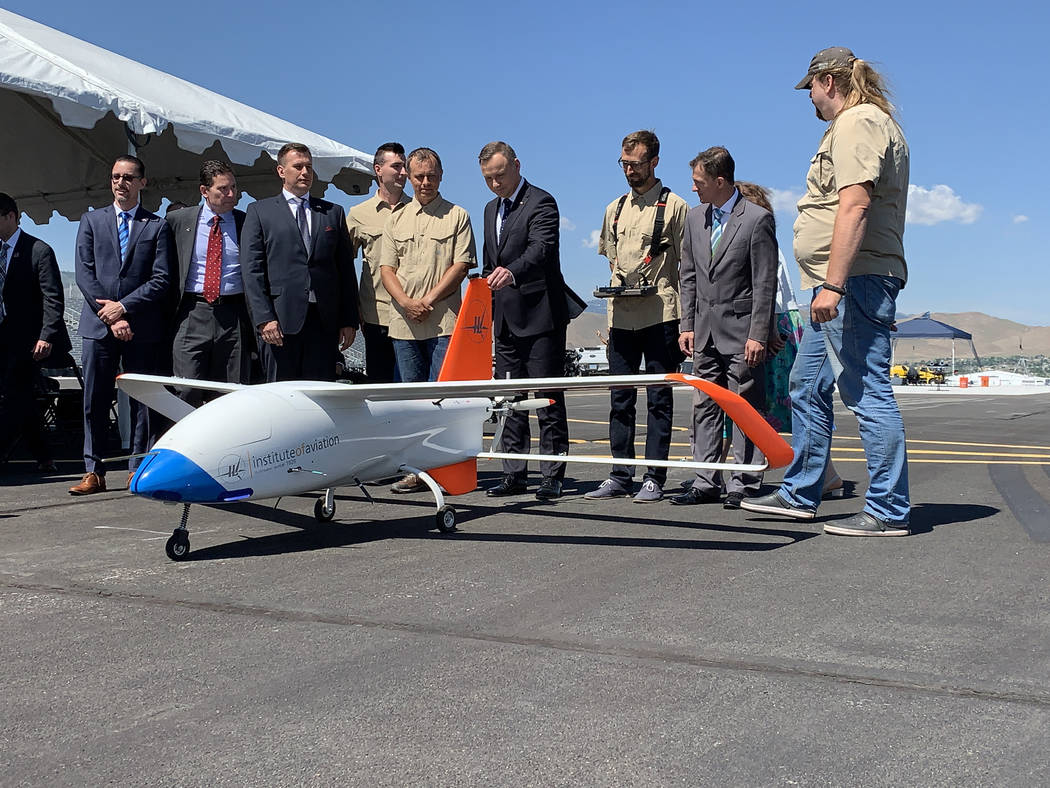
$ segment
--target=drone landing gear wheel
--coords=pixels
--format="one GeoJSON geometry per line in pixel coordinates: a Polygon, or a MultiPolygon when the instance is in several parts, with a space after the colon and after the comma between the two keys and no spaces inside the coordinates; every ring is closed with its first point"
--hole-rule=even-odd
{"type": "Polygon", "coordinates": [[[438,530],[443,533],[453,533],[456,529],[456,512],[452,507],[446,505],[438,509],[435,519],[438,530]]]}

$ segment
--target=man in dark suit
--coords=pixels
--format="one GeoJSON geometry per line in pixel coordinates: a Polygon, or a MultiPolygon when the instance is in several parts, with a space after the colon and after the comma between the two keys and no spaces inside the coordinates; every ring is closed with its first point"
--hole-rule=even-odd
{"type": "Polygon", "coordinates": [[[242,278],[252,322],[261,337],[260,350],[267,380],[333,380],[335,376],[334,348],[344,350],[352,344],[359,323],[356,276],[344,211],[340,206],[308,195],[314,180],[311,152],[304,144],[288,143],[279,150],[277,172],[283,183],[282,194],[258,201],[248,206],[240,248],[242,278]]]}
{"type": "MultiPolygon", "coordinates": [[[[495,372],[497,379],[563,376],[567,326],[569,319],[559,253],[559,211],[552,195],[521,178],[519,161],[510,145],[500,141],[487,144],[478,155],[482,174],[496,198],[486,205],[484,219],[483,273],[493,293],[493,333],[495,337],[495,372]]],[[[552,405],[537,412],[540,429],[539,453],[548,455],[568,453],[568,432],[564,392],[540,392],[540,396],[554,401],[552,405]]],[[[502,436],[502,451],[526,453],[530,452],[530,431],[527,412],[513,412],[507,417],[502,436]]],[[[523,460],[504,460],[504,478],[486,494],[495,497],[523,493],[526,488],[527,463],[523,460]]],[[[540,462],[542,481],[535,496],[543,501],[560,497],[566,463],[540,462]]]]}
{"type": "Polygon", "coordinates": [[[15,201],[8,194],[0,193],[0,333],[0,461],[4,461],[20,434],[25,439],[35,459],[38,472],[53,472],[55,468],[42,428],[42,415],[36,399],[34,386],[44,359],[59,357],[70,350],[70,342],[63,318],[64,303],[62,282],[54,252],[46,243],[19,229],[19,212],[15,201]]]}
{"type": "MultiPolygon", "coordinates": [[[[163,371],[166,339],[170,336],[167,322],[171,276],[171,231],[164,220],[139,205],[140,191],[147,185],[144,163],[135,156],[121,156],[112,164],[111,187],[115,200],[110,206],[85,213],[81,218],[76,245],[75,271],[77,283],[85,299],[79,323],[84,383],[85,440],[84,449],[86,472],[81,482],[70,489],[72,495],[85,495],[105,491],[105,468],[102,458],[106,450],[110,412],[118,370],[151,374],[163,371]]],[[[148,408],[132,398],[131,403],[131,453],[145,453],[152,439],[148,408]]],[[[128,483],[141,458],[133,458],[129,464],[128,483]]]]}
{"type": "MultiPolygon", "coordinates": [[[[702,152],[692,162],[694,188],[702,203],[688,212],[684,236],[681,267],[682,310],[680,348],[694,359],[693,374],[737,392],[757,410],[765,409],[764,363],[774,307],[778,259],[772,213],[742,198],[734,183],[735,163],[726,148],[714,147],[702,152]]],[[[696,462],[716,462],[720,459],[725,420],[722,410],[712,399],[698,392],[694,397],[693,455],[696,462]]],[[[680,506],[721,501],[721,472],[703,469],[689,489],[671,500],[680,506]]],[[[755,494],[761,485],[762,474],[734,472],[726,485],[725,509],[739,509],[742,498],[755,494]]],[[[734,424],[732,442],[735,463],[761,463],[764,457],[734,424]]]]}
{"type": "MultiPolygon", "coordinates": [[[[203,204],[167,213],[165,217],[173,232],[178,261],[176,329],[173,346],[173,370],[176,377],[246,384],[253,336],[244,295],[239,254],[239,241],[246,214],[234,208],[239,196],[235,176],[227,162],[211,160],[203,163],[200,170],[200,190],[204,200],[203,204]]],[[[182,389],[178,395],[196,407],[203,403],[202,391],[195,389],[182,389]]]]}

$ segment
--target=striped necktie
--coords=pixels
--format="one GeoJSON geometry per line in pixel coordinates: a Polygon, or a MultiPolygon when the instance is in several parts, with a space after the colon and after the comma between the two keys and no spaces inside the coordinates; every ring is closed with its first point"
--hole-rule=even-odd
{"type": "Polygon", "coordinates": [[[131,216],[131,212],[122,211],[119,215],[120,221],[118,225],[118,235],[120,247],[120,253],[121,261],[125,260],[129,238],[129,225],[131,216]]]}
{"type": "Polygon", "coordinates": [[[723,226],[722,222],[724,217],[724,212],[719,208],[712,207],[711,251],[714,252],[721,237],[723,230],[723,226]]]}
{"type": "Polygon", "coordinates": [[[8,254],[11,247],[7,242],[3,242],[0,246],[0,324],[2,324],[6,315],[6,312],[2,296],[4,287],[6,280],[6,276],[8,265],[8,254]]]}

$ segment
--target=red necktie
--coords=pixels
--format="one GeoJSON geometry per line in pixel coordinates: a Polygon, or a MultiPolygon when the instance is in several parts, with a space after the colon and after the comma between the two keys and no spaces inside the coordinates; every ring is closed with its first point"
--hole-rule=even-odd
{"type": "Polygon", "coordinates": [[[220,216],[214,216],[211,222],[212,228],[209,234],[206,256],[203,290],[202,294],[207,302],[211,303],[219,297],[220,291],[221,267],[223,240],[220,224],[222,220],[220,216]]]}

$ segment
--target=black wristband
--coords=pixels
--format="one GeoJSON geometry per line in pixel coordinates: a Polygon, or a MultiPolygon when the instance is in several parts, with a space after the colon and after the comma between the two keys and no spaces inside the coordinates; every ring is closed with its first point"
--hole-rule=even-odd
{"type": "Polygon", "coordinates": [[[845,288],[835,285],[829,283],[825,281],[821,285],[823,288],[840,295],[841,296],[845,296],[847,292],[845,288]]]}

